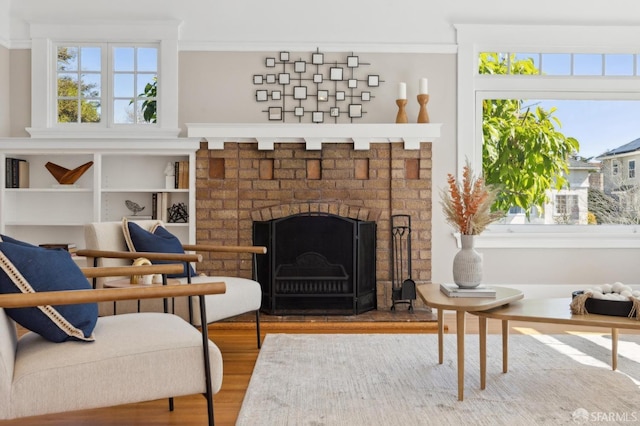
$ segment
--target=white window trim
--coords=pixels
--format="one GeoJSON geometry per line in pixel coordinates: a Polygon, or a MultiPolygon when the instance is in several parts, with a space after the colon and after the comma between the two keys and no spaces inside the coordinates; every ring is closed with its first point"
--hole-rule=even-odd
{"type": "MultiPolygon", "coordinates": [[[[640,28],[634,27],[531,25],[490,25],[456,24],[458,46],[457,113],[457,168],[459,174],[467,160],[478,171],[482,166],[482,98],[514,96],[518,91],[524,96],[542,98],[546,96],[559,99],[571,92],[571,98],[585,98],[592,99],[599,94],[606,99],[640,99],[640,79],[591,77],[572,78],[562,77],[538,77],[511,82],[503,81],[496,85],[495,77],[478,76],[478,54],[483,51],[499,52],[602,53],[636,53],[638,48],[634,41],[640,39],[640,28]],[[525,95],[526,91],[535,95],[525,95]]],[[[552,225],[540,230],[541,225],[507,225],[493,224],[477,239],[476,246],[480,248],[640,248],[640,226],[595,225],[552,225]]]]}
{"type": "Polygon", "coordinates": [[[48,24],[35,22],[31,24],[32,52],[32,72],[31,127],[26,129],[33,138],[176,138],[180,132],[178,124],[178,59],[179,21],[144,21],[110,22],[101,21],[97,22],[48,24]],[[56,89],[51,77],[55,71],[54,67],[55,61],[52,60],[54,41],[62,41],[66,43],[94,43],[117,42],[140,43],[159,42],[158,73],[162,86],[158,94],[158,115],[160,119],[157,126],[140,125],[107,127],[76,126],[57,126],[55,114],[50,110],[56,95],[56,89]]]}

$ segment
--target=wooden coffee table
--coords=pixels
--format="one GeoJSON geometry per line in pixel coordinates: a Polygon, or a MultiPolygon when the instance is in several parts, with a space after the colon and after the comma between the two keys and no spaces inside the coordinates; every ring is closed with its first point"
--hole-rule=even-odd
{"type": "Polygon", "coordinates": [[[539,299],[526,299],[504,306],[489,310],[475,311],[469,313],[479,316],[481,389],[485,389],[486,381],[486,352],[487,318],[498,319],[502,321],[503,369],[504,374],[508,371],[508,344],[509,324],[510,320],[530,322],[600,327],[610,328],[612,340],[612,369],[617,370],[618,329],[629,329],[640,330],[640,319],[615,316],[591,314],[577,315],[572,314],[570,310],[571,298],[541,298],[539,299]]]}
{"type": "Polygon", "coordinates": [[[426,305],[438,309],[437,315],[438,327],[438,347],[439,363],[442,364],[444,356],[443,343],[444,328],[443,315],[443,310],[456,310],[457,358],[458,384],[458,400],[462,401],[464,397],[464,349],[465,327],[465,316],[466,312],[479,312],[505,305],[523,298],[523,293],[519,290],[503,287],[491,286],[496,289],[496,296],[485,298],[468,298],[448,297],[440,291],[440,285],[435,283],[417,286],[418,293],[423,301],[426,305]]]}

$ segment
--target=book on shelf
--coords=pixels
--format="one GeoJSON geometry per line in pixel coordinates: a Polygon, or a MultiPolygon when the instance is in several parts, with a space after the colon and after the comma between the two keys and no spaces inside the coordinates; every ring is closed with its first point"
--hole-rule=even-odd
{"type": "Polygon", "coordinates": [[[440,285],[440,291],[449,297],[496,297],[496,291],[494,288],[486,286],[482,284],[474,288],[460,288],[455,284],[451,283],[444,283],[440,285]]]}
{"type": "Polygon", "coordinates": [[[8,157],[5,158],[5,188],[29,188],[29,164],[26,160],[8,157]]]}
{"type": "Polygon", "coordinates": [[[152,215],[128,215],[124,217],[129,220],[148,220],[153,219],[152,215]]]}
{"type": "Polygon", "coordinates": [[[157,202],[158,194],[159,193],[155,192],[153,193],[152,194],[152,219],[157,219],[158,217],[158,209],[157,202]]]}
{"type": "Polygon", "coordinates": [[[175,189],[188,189],[189,185],[188,166],[188,161],[177,161],[174,163],[175,171],[175,189]]]}
{"type": "Polygon", "coordinates": [[[150,218],[160,220],[164,222],[168,222],[169,193],[165,192],[160,192],[152,194],[152,214],[150,218]]]}

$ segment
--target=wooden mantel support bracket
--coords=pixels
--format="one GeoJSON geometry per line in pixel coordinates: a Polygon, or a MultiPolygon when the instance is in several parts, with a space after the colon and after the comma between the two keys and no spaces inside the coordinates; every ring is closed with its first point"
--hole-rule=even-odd
{"type": "Polygon", "coordinates": [[[419,150],[421,141],[420,138],[415,138],[405,137],[403,138],[404,142],[404,148],[407,150],[419,150]]]}
{"type": "Polygon", "coordinates": [[[261,150],[273,150],[276,139],[277,138],[265,137],[258,137],[260,138],[256,138],[258,143],[258,149],[261,150]]]}

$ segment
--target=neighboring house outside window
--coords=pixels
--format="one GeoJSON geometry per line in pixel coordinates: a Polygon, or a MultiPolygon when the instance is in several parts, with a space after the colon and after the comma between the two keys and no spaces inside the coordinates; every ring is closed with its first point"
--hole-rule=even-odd
{"type": "Polygon", "coordinates": [[[630,184],[629,179],[635,179],[635,168],[636,160],[640,159],[640,137],[628,143],[607,151],[595,159],[602,163],[602,169],[604,173],[604,186],[605,192],[610,192],[614,190],[619,190],[626,185],[630,184]],[[627,169],[626,178],[621,169],[621,165],[627,163],[627,169]]]}
{"type": "Polygon", "coordinates": [[[599,175],[599,165],[572,158],[569,162],[569,172],[566,177],[569,186],[558,191],[554,190],[547,191],[547,202],[541,212],[535,207],[528,220],[525,216],[524,210],[519,207],[512,207],[508,212],[503,222],[505,224],[532,224],[536,225],[567,224],[588,224],[588,195],[594,175],[599,175]]]}
{"type": "Polygon", "coordinates": [[[572,194],[557,194],[555,197],[555,220],[559,223],[578,223],[579,217],[579,199],[578,195],[572,194]]]}
{"type": "Polygon", "coordinates": [[[571,158],[569,161],[569,173],[565,176],[568,182],[567,187],[559,191],[549,191],[548,198],[551,203],[555,202],[555,206],[549,204],[545,205],[544,224],[583,225],[588,224],[589,203],[589,192],[591,185],[591,176],[595,174],[599,173],[599,165],[587,162],[579,159],[571,158]]]}
{"type": "Polygon", "coordinates": [[[640,188],[636,179],[635,166],[637,161],[640,160],[640,138],[635,140],[614,149],[610,150],[596,158],[602,162],[603,178],[603,192],[614,201],[620,217],[615,220],[625,224],[637,223],[640,216],[640,188]],[[620,173],[620,164],[627,164],[627,174],[620,173]]]}

